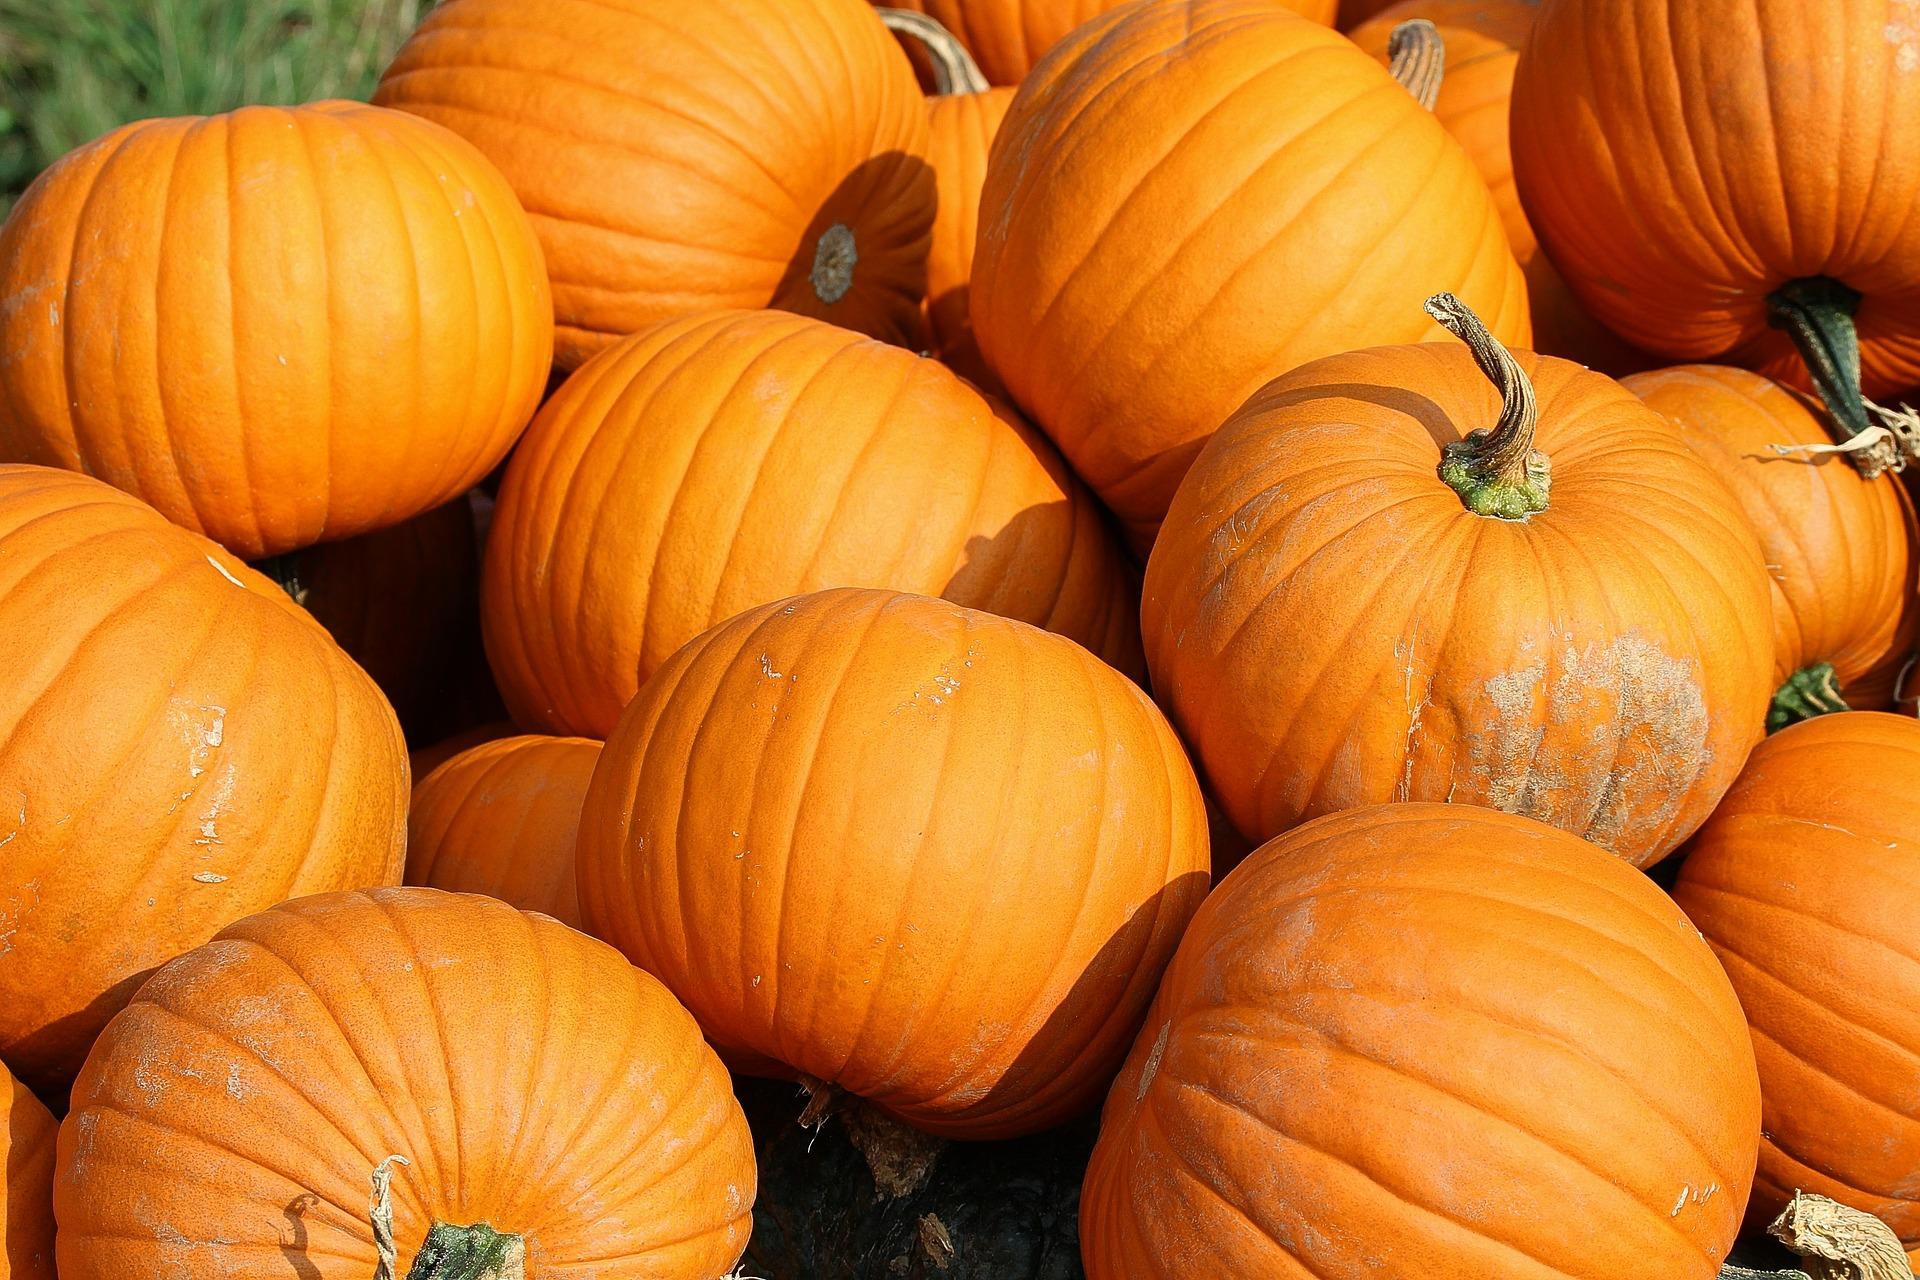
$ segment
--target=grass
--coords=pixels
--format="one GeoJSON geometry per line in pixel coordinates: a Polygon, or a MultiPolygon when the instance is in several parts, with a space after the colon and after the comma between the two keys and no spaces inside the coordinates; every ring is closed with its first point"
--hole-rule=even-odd
{"type": "Polygon", "coordinates": [[[431,0],[0,0],[0,217],[37,173],[61,155],[127,121],[147,117],[214,113],[248,103],[290,103],[332,97],[366,97],[381,71],[431,0]]]}

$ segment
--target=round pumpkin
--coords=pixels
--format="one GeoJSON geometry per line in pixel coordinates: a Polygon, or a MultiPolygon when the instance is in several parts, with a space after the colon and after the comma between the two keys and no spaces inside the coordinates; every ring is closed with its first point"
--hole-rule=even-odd
{"type": "MultiPolygon", "coordinates": [[[[1512,113],[1515,177],[1532,224],[1570,285],[1597,317],[1635,344],[1672,359],[1745,365],[1801,387],[1817,386],[1843,435],[1864,433],[1874,421],[1860,397],[1886,398],[1920,383],[1920,238],[1910,234],[1911,212],[1920,195],[1920,77],[1920,16],[1903,0],[1559,0],[1544,7],[1516,72],[1512,113]]],[[[1868,467],[1896,465],[1920,440],[1874,444],[1868,467]]]]}
{"type": "Polygon", "coordinates": [[[1902,485],[1889,477],[1868,481],[1842,459],[1813,452],[1784,454],[1774,446],[1818,450],[1830,441],[1824,419],[1810,401],[1756,373],[1723,366],[1684,366],[1629,376],[1623,384],[1678,426],[1684,440],[1729,484],[1758,532],[1773,583],[1776,693],[1768,725],[1774,729],[1823,711],[1891,709],[1899,683],[1920,646],[1920,601],[1913,588],[1920,567],[1913,505],[1902,485]]]}
{"type": "Polygon", "coordinates": [[[1267,0],[1172,0],[1126,7],[1086,25],[1055,49],[1024,85],[997,138],[983,194],[971,295],[972,319],[988,365],[1144,549],[1150,542],[1180,480],[1208,435],[1266,381],[1313,359],[1362,346],[1440,337],[1419,304],[1446,287],[1480,310],[1502,340],[1525,346],[1530,336],[1524,285],[1483,180],[1448,133],[1376,63],[1340,36],[1267,0]]]}
{"type": "Polygon", "coordinates": [[[54,1280],[54,1227],[52,1189],[57,1124],[35,1095],[0,1067],[0,1171],[0,1280],[54,1280]]]}
{"type": "Polygon", "coordinates": [[[530,223],[497,170],[460,138],[423,120],[357,103],[331,103],[132,123],[69,155],[36,180],[0,232],[0,459],[82,470],[146,500],[168,517],[250,559],[383,528],[445,503],[473,486],[502,459],[538,405],[552,356],[551,300],[539,246],[530,223]]]}
{"type": "Polygon", "coordinates": [[[689,311],[773,306],[819,317],[895,342],[917,339],[935,197],[921,95],[907,59],[862,0],[568,0],[529,8],[522,0],[448,0],[432,9],[384,75],[374,100],[434,119],[463,134],[499,165],[531,213],[546,251],[558,321],[557,360],[568,370],[623,336],[689,311]]]}
{"type": "Polygon", "coordinates": [[[1825,716],[1784,729],[1757,748],[1735,787],[1689,847],[1673,895],[1719,954],[1751,1022],[1765,1106],[1753,1216],[1763,1223],[1785,1207],[1797,1189],[1815,1192],[1873,1213],[1892,1226],[1909,1250],[1920,1246],[1920,1098],[1915,1097],[1913,1062],[1920,1054],[1920,968],[1912,961],[1913,922],[1920,917],[1920,881],[1914,876],[1913,849],[1920,841],[1920,721],[1884,713],[1854,712],[1825,716]]]}
{"type": "Polygon", "coordinates": [[[55,1190],[61,1276],[169,1275],[191,1280],[283,1273],[318,1280],[363,1280],[377,1264],[368,1179],[384,1165],[398,1274],[452,1280],[569,1274],[715,1280],[728,1273],[745,1246],[756,1181],[750,1134],[725,1071],[689,1016],[655,980],[626,964],[614,950],[556,922],[483,897],[415,888],[310,896],[244,919],[157,973],[104,1032],[78,1081],[60,1137],[55,1190]],[[510,1259],[492,1270],[445,1260],[466,1251],[510,1259]],[[436,1268],[420,1258],[429,1247],[443,1258],[436,1268]]]}
{"type": "Polygon", "coordinates": [[[1037,434],[934,361],[814,320],[773,311],[694,316],[633,336],[579,371],[543,410],[507,470],[486,557],[482,613],[492,667],[516,722],[551,732],[605,737],[638,687],[684,642],[747,608],[810,590],[841,585],[886,586],[946,597],[1072,635],[1129,673],[1141,670],[1135,581],[1096,504],[1037,434]]]}
{"type": "Polygon", "coordinates": [[[937,599],[846,588],[767,605],[715,627],[681,649],[641,690],[607,743],[588,792],[578,843],[580,905],[588,926],[670,987],[738,1070],[804,1078],[815,1091],[853,1093],[897,1119],[947,1138],[1008,1138],[1052,1127],[1093,1104],[1120,1061],[1181,931],[1207,888],[1209,853],[1204,803],[1176,737],[1144,693],[1068,639],[937,599]]]}
{"type": "Polygon", "coordinates": [[[145,504],[78,473],[5,465],[0,475],[0,749],[0,1061],[49,1096],[66,1088],[98,1031],[154,967],[205,941],[230,920],[297,893],[398,882],[403,862],[408,773],[399,725],[375,686],[280,588],[211,542],[172,525],[145,504]]]}
{"type": "Polygon", "coordinates": [[[1147,569],[1142,622],[1155,689],[1184,733],[1222,807],[1249,838],[1265,839],[1325,812],[1394,801],[1449,800],[1515,812],[1576,833],[1643,867],[1667,855],[1706,818],[1760,735],[1772,686],[1771,591],[1756,535],[1734,498],[1668,422],[1610,379],[1556,358],[1506,353],[1454,299],[1430,304],[1470,342],[1373,349],[1317,361],[1269,384],[1220,429],[1181,489],[1147,569]]]}
{"type": "Polygon", "coordinates": [[[1713,1280],[1737,1233],[1755,1165],[1761,1099],[1741,1008],[1712,954],[1677,908],[1644,876],[1578,839],[1529,820],[1457,805],[1408,804],[1334,814],[1267,844],[1227,877],[1195,916],[1108,1101],[1081,1200],[1081,1243],[1089,1280],[1171,1280],[1207,1272],[1233,1276],[1416,1276],[1435,1280],[1612,1279],[1713,1280]]]}
{"type": "Polygon", "coordinates": [[[483,743],[455,755],[414,785],[408,824],[407,883],[454,891],[489,894],[523,910],[541,912],[577,928],[580,922],[575,881],[575,839],[587,785],[600,753],[600,743],[589,739],[516,736],[483,743]]]}

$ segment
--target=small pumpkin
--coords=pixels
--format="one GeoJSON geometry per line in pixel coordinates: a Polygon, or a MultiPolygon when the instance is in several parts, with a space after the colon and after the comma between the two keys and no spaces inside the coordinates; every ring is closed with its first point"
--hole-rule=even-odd
{"type": "Polygon", "coordinates": [[[398,882],[403,862],[408,773],[400,727],[375,685],[278,586],[208,540],[170,524],[152,508],[88,476],[29,466],[0,466],[0,735],[0,1058],[26,1083],[52,1096],[65,1089],[97,1033],[153,968],[204,942],[230,920],[299,893],[398,882]]]}
{"type": "Polygon", "coordinates": [[[1524,284],[1483,180],[1448,133],[1375,62],[1338,34],[1266,0],[1175,0],[1116,9],[1062,41],[1023,86],[996,140],[983,193],[971,295],[972,319],[987,364],[1121,521],[1137,549],[1148,547],[1180,480],[1210,433],[1266,381],[1311,360],[1357,347],[1439,337],[1419,306],[1437,288],[1449,288],[1479,309],[1502,340],[1524,346],[1530,337],[1524,284]]]}
{"type": "Polygon", "coordinates": [[[499,172],[458,136],[418,118],[357,103],[329,102],[296,108],[248,107],[225,115],[135,122],[75,151],[38,178],[0,231],[0,459],[84,470],[144,499],[171,519],[251,559],[370,532],[442,505],[472,487],[504,457],[538,404],[552,356],[551,296],[535,230],[499,172]]]}
{"type": "Polygon", "coordinates": [[[600,744],[590,739],[515,736],[483,743],[451,757],[414,785],[408,824],[407,883],[455,891],[488,894],[523,910],[542,912],[576,928],[580,922],[574,872],[575,838],[587,785],[600,753],[600,744]]]}
{"type": "Polygon", "coordinates": [[[1630,376],[1623,384],[1676,424],[1683,438],[1729,484],[1758,532],[1774,589],[1776,691],[1769,717],[1770,729],[1834,709],[1887,710],[1894,705],[1897,687],[1920,645],[1920,602],[1913,589],[1919,563],[1913,505],[1904,488],[1890,478],[1869,481],[1839,458],[1820,454],[1830,438],[1823,414],[1804,397],[1756,373],[1724,366],[1683,366],[1630,376]]]}
{"type": "Polygon", "coordinates": [[[774,311],[689,316],[627,339],[578,372],[543,410],[507,469],[485,563],[483,618],[492,667],[516,721],[545,731],[605,737],[638,687],[683,643],[741,610],[806,591],[841,585],[886,586],[938,595],[1070,634],[1130,673],[1141,670],[1135,581],[1096,504],[1039,435],[934,361],[821,322],[774,311]]]}
{"type": "Polygon", "coordinates": [[[54,1228],[52,1187],[57,1126],[48,1110],[30,1091],[0,1066],[0,1181],[0,1280],[54,1280],[54,1228]]]}
{"type": "Polygon", "coordinates": [[[1556,358],[1507,353],[1456,299],[1438,297],[1431,311],[1466,341],[1358,351],[1311,364],[1269,384],[1220,429],[1181,488],[1147,568],[1142,620],[1155,689],[1190,743],[1217,799],[1244,834],[1262,840],[1329,811],[1411,799],[1483,804],[1566,828],[1644,867],[1667,855],[1706,818],[1762,732],[1773,666],[1770,587],[1756,535],[1738,503],[1671,425],[1612,380],[1556,358]]]}
{"type": "Polygon", "coordinates": [[[719,308],[781,307],[895,341],[917,340],[935,198],[921,95],[907,59],[862,0],[615,0],[529,7],[521,0],[450,0],[434,7],[385,73],[374,101],[437,120],[465,136],[499,165],[532,215],[545,248],[558,318],[557,360],[569,370],[622,337],[674,316],[719,308]]]}
{"type": "Polygon", "coordinates": [[[1112,1076],[1176,939],[1206,890],[1209,850],[1202,797],[1176,738],[1149,698],[1071,640],[944,601],[879,590],[840,589],[761,606],[709,630],[676,653],[639,692],[607,743],[589,789],[577,844],[580,902],[587,925],[669,986],[736,1070],[806,1080],[822,1103],[847,1093],[912,1126],[950,1138],[1012,1138],[1052,1127],[1090,1107],[1112,1076]]]}
{"type": "Polygon", "coordinates": [[[1762,1141],[1751,1215],[1763,1223],[1787,1206],[1797,1189],[1819,1193],[1881,1217],[1910,1249],[1920,1247],[1920,1196],[1912,1177],[1920,1162],[1920,1100],[1914,1096],[1912,1062],[1920,1052],[1920,975],[1911,959],[1912,926],[1920,911],[1920,885],[1913,873],[1913,846],[1920,841],[1920,721],[1884,713],[1848,711],[1784,728],[1756,749],[1736,785],[1690,845],[1673,894],[1719,955],[1751,1022],[1763,1094],[1762,1141]]]}
{"type": "Polygon", "coordinates": [[[310,896],[241,920],[156,974],[104,1032],[77,1083],[61,1136],[54,1192],[62,1276],[169,1275],[194,1280],[278,1271],[326,1280],[373,1275],[380,1253],[366,1207],[375,1170],[389,1252],[384,1273],[420,1280],[512,1280],[568,1273],[711,1280],[727,1274],[745,1246],[755,1185],[751,1137],[723,1067],[665,988],[604,945],[549,919],[479,896],[409,888],[310,896]]]}
{"type": "Polygon", "coordinates": [[[1089,1280],[1169,1280],[1206,1273],[1237,1276],[1417,1276],[1437,1280],[1658,1276],[1665,1280],[1713,1280],[1736,1237],[1755,1165],[1761,1098],[1741,1006],[1713,955],[1678,909],[1646,877],[1572,836],[1529,820],[1461,805],[1405,804],[1334,814],[1269,843],[1228,876],[1195,916],[1107,1103],[1081,1199],[1081,1243],[1089,1280]]]}

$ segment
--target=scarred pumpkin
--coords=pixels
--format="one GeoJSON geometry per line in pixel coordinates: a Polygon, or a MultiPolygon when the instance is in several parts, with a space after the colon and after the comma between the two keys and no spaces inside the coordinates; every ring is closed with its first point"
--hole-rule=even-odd
{"type": "Polygon", "coordinates": [[[248,107],[226,115],[134,122],[71,154],[37,179],[0,230],[0,460],[83,470],[143,499],[173,520],[251,559],[385,527],[440,505],[469,489],[502,459],[538,405],[552,357],[551,297],[535,231],[499,172],[457,135],[414,117],[352,102],[289,108],[248,107]]]}
{"type": "Polygon", "coordinates": [[[52,1189],[57,1124],[43,1104],[0,1065],[0,1280],[54,1280],[54,1227],[52,1189]]]}

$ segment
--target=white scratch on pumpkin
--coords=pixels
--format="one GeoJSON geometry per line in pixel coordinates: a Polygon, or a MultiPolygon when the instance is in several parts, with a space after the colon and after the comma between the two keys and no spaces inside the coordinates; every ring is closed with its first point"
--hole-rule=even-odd
{"type": "Polygon", "coordinates": [[[233,585],[245,590],[245,584],[227,569],[211,554],[207,554],[205,558],[208,564],[216,570],[219,574],[233,585]]]}

